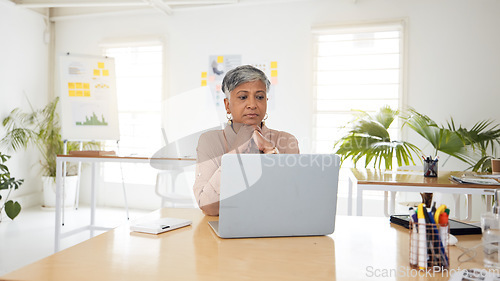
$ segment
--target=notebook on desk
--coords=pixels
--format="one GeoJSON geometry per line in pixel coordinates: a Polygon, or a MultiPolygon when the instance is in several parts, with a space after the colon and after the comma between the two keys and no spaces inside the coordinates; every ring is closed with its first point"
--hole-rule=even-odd
{"type": "Polygon", "coordinates": [[[329,235],[334,232],[337,199],[338,179],[340,158],[336,155],[328,154],[226,154],[222,156],[219,221],[208,222],[219,237],[226,238],[293,236],[329,235]]]}

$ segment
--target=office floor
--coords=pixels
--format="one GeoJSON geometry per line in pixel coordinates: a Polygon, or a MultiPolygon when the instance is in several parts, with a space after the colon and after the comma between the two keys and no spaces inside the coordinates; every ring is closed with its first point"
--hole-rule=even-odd
{"type": "MultiPolygon", "coordinates": [[[[0,224],[0,276],[29,264],[52,254],[54,250],[54,211],[48,210],[44,210],[39,206],[27,208],[22,210],[19,216],[12,221],[4,215],[3,220],[0,224]]],[[[97,211],[96,220],[97,224],[111,227],[115,227],[126,222],[126,213],[124,209],[120,208],[107,208],[99,207],[97,211]]],[[[88,224],[90,220],[90,209],[84,206],[76,210],[66,209],[65,216],[65,224],[63,231],[70,230],[88,224]]],[[[62,239],[61,245],[63,249],[67,248],[86,240],[90,237],[90,231],[85,231],[78,234],[62,239]]],[[[146,210],[129,210],[131,220],[136,219],[152,211],[146,210]]],[[[96,231],[96,235],[102,233],[96,231]]]]}

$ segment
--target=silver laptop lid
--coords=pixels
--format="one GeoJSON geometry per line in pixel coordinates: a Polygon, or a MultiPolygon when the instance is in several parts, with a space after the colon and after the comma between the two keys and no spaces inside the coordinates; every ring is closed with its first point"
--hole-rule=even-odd
{"type": "Polygon", "coordinates": [[[219,236],[226,238],[249,237],[289,236],[323,235],[331,234],[334,230],[337,196],[339,166],[340,158],[335,154],[225,154],[222,158],[222,166],[220,196],[219,227],[219,236]]]}

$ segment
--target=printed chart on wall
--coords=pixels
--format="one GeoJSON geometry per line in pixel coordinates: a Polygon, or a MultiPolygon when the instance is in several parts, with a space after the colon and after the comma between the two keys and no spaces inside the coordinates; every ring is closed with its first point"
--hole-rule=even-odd
{"type": "Polygon", "coordinates": [[[119,133],[117,103],[115,70],[113,58],[98,57],[92,56],[65,55],[60,57],[60,77],[61,122],[62,128],[61,135],[64,140],[119,140],[119,133]]]}
{"type": "Polygon", "coordinates": [[[221,88],[222,82],[226,72],[236,67],[241,65],[241,55],[213,55],[209,57],[209,69],[208,73],[202,73],[202,86],[209,86],[216,104],[216,108],[224,108],[224,95],[221,88]],[[205,76],[205,81],[203,76],[205,76]]]}
{"type": "MultiPolygon", "coordinates": [[[[201,72],[201,87],[209,87],[211,93],[215,102],[216,108],[224,108],[224,104],[223,100],[225,96],[221,89],[222,81],[227,71],[228,71],[238,66],[242,65],[242,55],[211,55],[209,58],[208,72],[201,72]]],[[[269,79],[271,83],[268,95],[269,96],[268,109],[274,109],[275,105],[275,89],[278,82],[278,61],[269,61],[261,60],[263,61],[248,63],[249,62],[243,63],[251,65],[263,71],[269,79]]]]}

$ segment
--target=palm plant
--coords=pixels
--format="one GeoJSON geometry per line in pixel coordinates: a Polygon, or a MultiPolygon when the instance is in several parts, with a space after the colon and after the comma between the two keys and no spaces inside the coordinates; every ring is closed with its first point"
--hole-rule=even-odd
{"type": "Polygon", "coordinates": [[[420,154],[420,149],[414,145],[405,141],[391,140],[388,129],[395,119],[399,117],[399,111],[393,110],[388,106],[384,106],[377,112],[373,116],[364,111],[359,111],[356,119],[348,123],[352,125],[352,127],[345,136],[335,143],[335,147],[338,147],[335,153],[341,156],[342,163],[347,159],[351,158],[355,166],[358,161],[364,157],[366,168],[373,160],[373,166],[380,168],[383,162],[386,169],[392,169],[394,156],[396,157],[398,166],[415,164],[412,153],[420,154]]]}
{"type": "MultiPolygon", "coordinates": [[[[64,153],[64,143],[60,134],[61,128],[58,114],[56,110],[59,99],[58,97],[43,108],[36,110],[30,104],[31,112],[27,113],[23,112],[18,108],[14,109],[2,122],[7,132],[5,136],[0,140],[0,144],[9,148],[15,151],[19,149],[26,149],[32,144],[40,151],[42,158],[41,164],[42,166],[42,172],[44,176],[55,177],[56,173],[56,155],[64,153]]],[[[77,150],[79,146],[79,142],[67,142],[67,147],[68,151],[77,150]]],[[[68,175],[76,174],[76,169],[74,165],[70,165],[67,170],[68,175]]],[[[85,146],[90,147],[95,147],[97,143],[86,143],[85,146]]]]}
{"type": "Polygon", "coordinates": [[[491,162],[488,160],[494,157],[488,154],[488,150],[491,150],[492,155],[495,155],[495,143],[500,145],[500,130],[497,125],[492,126],[493,122],[487,120],[478,122],[469,130],[460,126],[457,128],[452,117],[446,127],[437,125],[432,119],[425,115],[419,113],[413,109],[408,109],[408,115],[404,117],[405,121],[404,125],[408,126],[428,141],[433,147],[435,151],[434,155],[437,155],[438,151],[445,153],[468,164],[473,171],[491,171],[491,162]]]}

